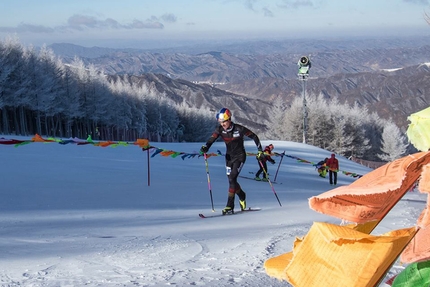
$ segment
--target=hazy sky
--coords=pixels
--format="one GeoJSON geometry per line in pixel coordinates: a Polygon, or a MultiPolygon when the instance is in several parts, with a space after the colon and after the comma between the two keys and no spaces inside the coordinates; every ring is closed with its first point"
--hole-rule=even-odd
{"type": "Polygon", "coordinates": [[[372,34],[389,35],[417,33],[430,34],[430,27],[423,18],[425,13],[430,14],[430,0],[251,0],[158,0],[154,1],[138,0],[73,0],[69,1],[55,0],[0,0],[0,38],[3,39],[9,35],[16,35],[22,43],[38,45],[60,42],[68,42],[86,46],[100,46],[123,47],[153,43],[199,39],[221,40],[228,39],[252,39],[264,37],[335,37],[347,35],[359,36],[372,34]]]}

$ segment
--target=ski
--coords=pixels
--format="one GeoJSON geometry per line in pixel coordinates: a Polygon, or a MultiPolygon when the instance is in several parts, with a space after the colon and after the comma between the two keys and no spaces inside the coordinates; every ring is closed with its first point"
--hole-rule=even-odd
{"type": "Polygon", "coordinates": [[[226,216],[239,214],[254,211],[259,211],[262,209],[260,208],[248,208],[244,210],[235,211],[234,213],[226,214],[219,214],[205,215],[201,213],[199,215],[200,218],[210,218],[226,216]]]}
{"type": "MultiPolygon", "coordinates": [[[[248,179],[250,180],[259,181],[254,179],[255,178],[245,176],[239,175],[240,178],[248,179]]],[[[281,183],[277,183],[279,182],[270,181],[274,184],[283,184],[281,183]]],[[[265,182],[266,181],[260,180],[261,182],[265,182]]]]}

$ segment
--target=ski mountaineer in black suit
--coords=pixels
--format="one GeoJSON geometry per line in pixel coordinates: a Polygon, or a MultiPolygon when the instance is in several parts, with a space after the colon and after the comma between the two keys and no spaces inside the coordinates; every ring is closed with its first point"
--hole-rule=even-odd
{"type": "Polygon", "coordinates": [[[244,146],[244,138],[245,136],[253,140],[257,146],[258,152],[257,159],[262,159],[264,156],[260,141],[257,135],[247,128],[241,125],[233,123],[231,119],[232,114],[228,108],[223,108],[215,115],[219,125],[215,130],[212,135],[208,140],[205,145],[202,146],[200,152],[202,154],[208,152],[212,144],[220,137],[222,138],[226,145],[226,153],[225,157],[226,163],[226,171],[229,181],[228,198],[226,207],[222,211],[223,214],[234,213],[235,194],[237,194],[239,198],[241,209],[243,211],[246,207],[246,194],[237,181],[239,174],[246,160],[246,152],[244,146]]]}

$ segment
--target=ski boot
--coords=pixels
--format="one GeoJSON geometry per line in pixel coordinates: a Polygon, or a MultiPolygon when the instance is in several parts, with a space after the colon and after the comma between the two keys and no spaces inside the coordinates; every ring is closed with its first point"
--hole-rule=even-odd
{"type": "Polygon", "coordinates": [[[268,179],[267,178],[263,178],[262,181],[267,182],[268,182],[268,179]]]}
{"type": "Polygon", "coordinates": [[[228,206],[226,207],[222,210],[222,215],[233,214],[234,214],[234,209],[228,206]]]}
{"type": "Polygon", "coordinates": [[[254,180],[258,181],[262,181],[261,180],[259,177],[255,177],[254,180]]]}
{"type": "Polygon", "coordinates": [[[239,200],[239,201],[241,208],[242,211],[246,209],[246,200],[239,200]]]}
{"type": "Polygon", "coordinates": [[[240,190],[237,194],[239,198],[240,206],[242,211],[246,209],[246,194],[241,188],[240,190]]]}

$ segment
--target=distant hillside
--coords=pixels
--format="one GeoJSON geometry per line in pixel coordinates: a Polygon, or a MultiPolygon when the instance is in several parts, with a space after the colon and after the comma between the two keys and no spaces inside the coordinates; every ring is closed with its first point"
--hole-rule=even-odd
{"type": "MultiPolygon", "coordinates": [[[[246,80],[268,77],[282,79],[295,79],[297,72],[297,63],[301,56],[308,55],[312,63],[311,73],[313,77],[327,77],[337,74],[368,72],[378,72],[382,69],[392,69],[415,65],[430,61],[430,45],[407,47],[402,46],[386,48],[378,46],[359,48],[355,45],[341,46],[336,42],[332,42],[332,47],[326,43],[317,45],[299,52],[297,46],[281,52],[279,48],[275,49],[267,43],[261,43],[261,48],[259,52],[251,53],[235,53],[213,50],[195,54],[153,52],[133,50],[118,50],[95,48],[77,49],[75,45],[71,46],[52,46],[56,54],[62,56],[65,62],[70,62],[73,58],[73,50],[87,64],[91,64],[108,74],[130,74],[137,75],[145,73],[153,73],[164,74],[170,77],[192,81],[218,83],[234,83],[246,80]],[[86,50],[89,56],[85,56],[86,50]]],[[[243,45],[245,51],[247,46],[243,45]]]]}
{"type": "MultiPolygon", "coordinates": [[[[363,107],[367,107],[370,112],[375,112],[382,118],[387,119],[392,118],[397,125],[405,130],[408,124],[407,116],[424,108],[430,106],[430,67],[426,64],[416,65],[392,71],[367,72],[338,74],[325,78],[311,78],[307,81],[306,88],[307,95],[316,95],[323,94],[327,99],[336,98],[342,103],[348,102],[352,105],[356,103],[363,107]]],[[[239,93],[245,90],[256,98],[265,98],[267,99],[280,97],[287,103],[291,102],[293,98],[301,96],[302,89],[301,84],[298,80],[283,80],[272,78],[264,78],[223,85],[219,87],[228,91],[239,93]]]]}
{"type": "Polygon", "coordinates": [[[87,48],[66,44],[61,44],[50,46],[56,54],[62,56],[64,62],[71,62],[74,55],[79,55],[86,64],[92,64],[105,73],[113,75],[128,74],[145,77],[152,77],[144,74],[151,73],[158,75],[152,81],[174,96],[186,97],[187,91],[196,89],[196,83],[205,84],[200,97],[190,101],[190,105],[201,105],[219,108],[219,104],[231,104],[257,114],[266,119],[272,102],[280,96],[287,103],[301,94],[301,86],[297,78],[297,60],[304,55],[309,55],[312,63],[311,76],[307,83],[307,93],[315,95],[322,93],[326,98],[338,98],[340,102],[357,103],[387,119],[391,117],[401,127],[405,129],[407,125],[406,116],[428,106],[430,99],[428,83],[429,72],[428,65],[421,65],[430,61],[430,38],[401,38],[399,39],[365,39],[325,40],[265,41],[241,42],[228,45],[185,47],[174,49],[152,51],[132,50],[118,50],[93,47],[87,48]],[[229,94],[232,102],[226,101],[220,103],[215,99],[221,99],[229,94]]]}
{"type": "Polygon", "coordinates": [[[204,107],[209,108],[213,113],[214,120],[216,112],[221,108],[225,106],[230,108],[234,112],[233,116],[234,120],[247,126],[260,133],[264,133],[268,126],[268,120],[271,107],[270,101],[250,98],[244,96],[238,95],[218,89],[206,84],[196,84],[183,80],[170,78],[160,74],[148,74],[129,77],[128,81],[138,86],[147,86],[158,91],[158,93],[163,95],[178,104],[182,104],[186,106],[200,108],[204,107]]]}

